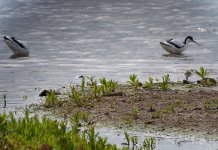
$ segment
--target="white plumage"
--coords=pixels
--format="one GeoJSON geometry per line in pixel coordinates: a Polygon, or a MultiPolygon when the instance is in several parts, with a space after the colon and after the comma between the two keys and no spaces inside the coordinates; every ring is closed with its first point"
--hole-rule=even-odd
{"type": "Polygon", "coordinates": [[[164,50],[165,50],[171,54],[180,54],[185,50],[188,48],[188,44],[191,42],[193,42],[197,44],[197,42],[193,40],[194,39],[190,36],[186,37],[184,41],[182,41],[178,39],[173,39],[167,40],[163,42],[160,42],[160,44],[164,50]]]}
{"type": "Polygon", "coordinates": [[[4,36],[4,40],[7,46],[12,50],[13,54],[12,56],[11,54],[11,58],[26,57],[30,56],[29,55],[29,50],[24,44],[17,40],[13,37],[4,36]]]}

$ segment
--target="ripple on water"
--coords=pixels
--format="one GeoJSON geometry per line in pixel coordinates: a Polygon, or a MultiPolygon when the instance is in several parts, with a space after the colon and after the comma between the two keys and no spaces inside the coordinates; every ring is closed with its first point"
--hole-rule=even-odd
{"type": "Polygon", "coordinates": [[[0,67],[7,68],[15,68],[24,67],[26,65],[22,64],[0,64],[0,67]]]}

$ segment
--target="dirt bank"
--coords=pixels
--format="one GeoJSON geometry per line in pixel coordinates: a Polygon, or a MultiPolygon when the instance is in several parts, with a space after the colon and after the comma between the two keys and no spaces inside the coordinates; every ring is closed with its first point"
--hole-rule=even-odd
{"type": "Polygon", "coordinates": [[[129,87],[119,88],[119,90],[112,94],[107,96],[101,96],[100,98],[88,100],[92,104],[78,106],[74,101],[69,100],[65,100],[60,104],[52,106],[52,108],[45,108],[45,110],[50,111],[54,114],[66,119],[70,118],[76,112],[81,111],[89,113],[89,118],[95,123],[108,123],[112,124],[117,127],[132,127],[149,128],[153,128],[157,130],[168,131],[178,129],[179,131],[201,133],[205,135],[213,135],[218,136],[218,91],[207,88],[200,88],[181,90],[169,90],[165,91],[157,89],[144,89],[142,88],[135,91],[129,87]]]}

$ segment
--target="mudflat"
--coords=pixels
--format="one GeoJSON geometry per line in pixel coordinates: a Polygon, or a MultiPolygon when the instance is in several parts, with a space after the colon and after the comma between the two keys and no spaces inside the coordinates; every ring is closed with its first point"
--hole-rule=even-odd
{"type": "Polygon", "coordinates": [[[175,89],[166,90],[156,89],[148,89],[140,88],[136,90],[133,89],[129,86],[119,86],[119,89],[112,93],[96,98],[83,99],[81,105],[79,105],[74,101],[65,98],[62,102],[44,109],[53,112],[51,113],[65,119],[69,119],[78,111],[88,113],[92,123],[96,123],[109,124],[121,128],[125,127],[151,128],[155,130],[167,131],[174,130],[172,131],[191,132],[199,133],[206,136],[211,134],[214,138],[218,136],[218,91],[210,88],[205,88],[175,89]]]}

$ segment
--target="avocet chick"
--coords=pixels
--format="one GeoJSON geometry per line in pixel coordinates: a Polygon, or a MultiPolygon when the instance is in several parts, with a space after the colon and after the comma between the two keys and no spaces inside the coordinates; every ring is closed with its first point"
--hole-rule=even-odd
{"type": "Polygon", "coordinates": [[[192,76],[195,71],[194,69],[189,69],[191,70],[186,70],[184,74],[186,77],[186,79],[188,82],[188,78],[192,76]]]}

